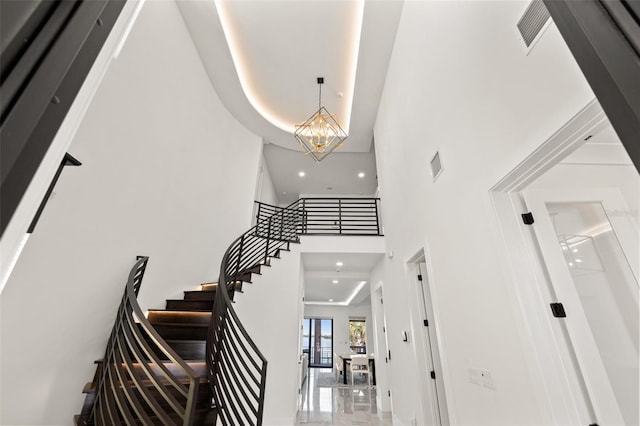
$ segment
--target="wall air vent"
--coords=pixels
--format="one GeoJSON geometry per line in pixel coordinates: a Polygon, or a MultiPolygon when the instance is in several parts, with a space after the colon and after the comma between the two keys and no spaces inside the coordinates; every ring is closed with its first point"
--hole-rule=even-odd
{"type": "Polygon", "coordinates": [[[546,27],[550,19],[550,15],[542,0],[532,0],[519,21],[518,20],[517,27],[521,37],[527,48],[531,48],[538,37],[546,27]]]}
{"type": "Polygon", "coordinates": [[[443,170],[442,164],[440,156],[439,151],[437,151],[431,160],[430,164],[431,166],[431,172],[433,179],[434,183],[443,170]]]}

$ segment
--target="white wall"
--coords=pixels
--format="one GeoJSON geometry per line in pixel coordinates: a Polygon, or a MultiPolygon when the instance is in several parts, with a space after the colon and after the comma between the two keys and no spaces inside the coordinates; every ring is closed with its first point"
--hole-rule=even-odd
{"type": "Polygon", "coordinates": [[[267,163],[263,155],[261,164],[262,178],[262,186],[259,201],[269,204],[274,205],[278,205],[278,199],[277,195],[267,163]]]}
{"type": "Polygon", "coordinates": [[[0,293],[4,287],[25,243],[28,236],[27,231],[34,216],[66,152],[103,77],[114,55],[125,39],[127,30],[135,20],[136,13],[139,9],[139,3],[134,0],[126,3],[85,79],[74,101],[42,161],[5,230],[0,241],[0,293]]]}
{"type": "Polygon", "coordinates": [[[297,401],[299,386],[299,374],[298,365],[300,350],[301,322],[305,313],[303,302],[303,272],[301,258],[302,253],[384,253],[384,237],[302,236],[300,244],[291,244],[291,252],[284,252],[281,259],[272,261],[272,267],[262,269],[262,275],[252,277],[253,284],[244,284],[244,293],[236,295],[234,307],[245,328],[252,337],[259,349],[268,361],[265,405],[263,425],[281,425],[294,424],[297,411],[297,401]]]}
{"type": "Polygon", "coordinates": [[[82,387],[93,378],[94,360],[102,357],[128,272],[138,254],[151,256],[140,298],[143,306],[162,306],[163,301],[201,282],[216,279],[222,254],[231,241],[249,227],[261,140],[238,124],[225,109],[212,88],[174,1],[146,2],[120,57],[112,62],[68,150],[84,165],[66,168],[1,297],[2,364],[0,422],[4,424],[50,425],[71,423],[73,415],[79,413],[84,398],[82,387]],[[243,164],[249,173],[239,173],[236,164],[243,164]]]}
{"type": "Polygon", "coordinates": [[[294,424],[297,408],[297,399],[300,381],[298,368],[299,350],[300,319],[303,315],[302,294],[301,290],[303,277],[301,259],[301,245],[293,244],[290,252],[283,252],[280,259],[273,259],[270,267],[263,267],[261,276],[252,276],[253,284],[244,284],[243,294],[236,294],[234,307],[243,325],[267,361],[267,374],[263,420],[265,426],[294,424]]]}
{"type": "MultiPolygon", "coordinates": [[[[394,259],[385,259],[383,278],[388,336],[396,336],[411,323],[410,281],[406,275],[406,262],[423,247],[427,252],[433,301],[436,309],[436,330],[440,347],[451,424],[496,425],[551,424],[550,403],[536,391],[542,382],[525,355],[532,349],[523,331],[522,319],[512,289],[518,283],[508,281],[507,257],[487,190],[593,99],[592,93],[553,24],[528,56],[516,36],[515,25],[528,2],[405,2],[375,127],[376,153],[387,249],[395,253],[394,259]],[[470,367],[491,371],[496,389],[479,386],[469,382],[468,371],[470,367]],[[430,175],[429,161],[438,149],[445,170],[434,184],[430,175]]],[[[426,423],[418,407],[419,371],[411,346],[390,337],[389,342],[393,357],[390,366],[394,424],[426,423]]]]}
{"type": "Polygon", "coordinates": [[[341,354],[350,352],[349,330],[349,321],[350,317],[354,317],[365,318],[366,325],[367,347],[367,353],[373,353],[375,345],[375,331],[373,327],[371,312],[371,304],[369,298],[357,305],[342,306],[320,305],[312,305],[306,304],[304,308],[304,317],[329,318],[333,319],[333,345],[334,353],[341,354]]]}

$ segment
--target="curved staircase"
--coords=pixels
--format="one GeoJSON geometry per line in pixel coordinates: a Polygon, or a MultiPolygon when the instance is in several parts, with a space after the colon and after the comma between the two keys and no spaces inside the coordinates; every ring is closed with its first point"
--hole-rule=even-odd
{"type": "Polygon", "coordinates": [[[300,234],[327,235],[381,235],[378,217],[378,199],[301,199],[285,208],[258,203],[257,224],[239,237],[229,246],[223,258],[218,282],[204,283],[198,291],[184,291],[183,299],[166,299],[165,309],[151,309],[145,316],[136,300],[148,261],[148,257],[139,257],[129,276],[104,358],[98,362],[93,381],[84,386],[86,397],[82,412],[74,418],[76,425],[212,425],[218,423],[225,425],[261,425],[263,413],[267,362],[244,328],[233,308],[234,293],[243,292],[243,283],[250,283],[253,275],[258,274],[284,251],[289,251],[291,243],[298,243],[300,234]]]}

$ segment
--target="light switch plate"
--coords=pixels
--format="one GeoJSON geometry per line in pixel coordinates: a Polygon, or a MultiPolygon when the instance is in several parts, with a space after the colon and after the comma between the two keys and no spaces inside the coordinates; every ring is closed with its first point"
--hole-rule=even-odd
{"type": "Polygon", "coordinates": [[[469,367],[468,370],[468,378],[469,382],[473,384],[480,385],[480,373],[478,369],[469,367]]]}
{"type": "Polygon", "coordinates": [[[481,370],[480,373],[483,387],[493,389],[495,389],[495,384],[493,380],[492,374],[490,371],[486,370],[481,370]]]}

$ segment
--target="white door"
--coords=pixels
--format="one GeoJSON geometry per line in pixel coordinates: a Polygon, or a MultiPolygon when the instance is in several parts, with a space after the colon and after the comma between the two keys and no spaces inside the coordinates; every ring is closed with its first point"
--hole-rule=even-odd
{"type": "Polygon", "coordinates": [[[638,410],[638,358],[639,315],[638,259],[639,238],[637,213],[630,210],[616,189],[591,189],[587,191],[575,190],[557,190],[551,191],[525,190],[523,194],[527,207],[534,215],[533,227],[554,292],[566,315],[557,319],[565,322],[569,341],[573,349],[595,417],[593,421],[600,425],[639,425],[638,410]]]}
{"type": "Polygon", "coordinates": [[[435,416],[435,421],[437,425],[447,425],[449,424],[441,365],[439,353],[439,347],[436,334],[434,331],[434,325],[433,304],[428,279],[426,263],[420,261],[417,265],[419,292],[421,301],[421,311],[423,324],[424,338],[426,349],[427,361],[430,378],[428,379],[432,385],[432,405],[435,416]]]}

